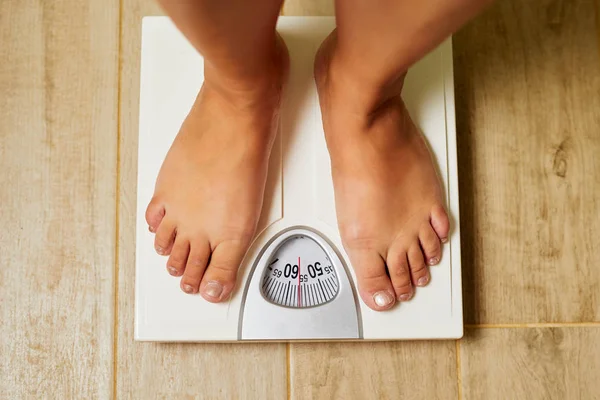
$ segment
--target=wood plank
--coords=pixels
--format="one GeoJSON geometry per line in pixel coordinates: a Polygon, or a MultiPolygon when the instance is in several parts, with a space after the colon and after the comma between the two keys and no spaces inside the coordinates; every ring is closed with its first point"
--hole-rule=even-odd
{"type": "Polygon", "coordinates": [[[556,1],[552,0],[521,1],[509,0],[496,3],[494,7],[457,34],[454,42],[461,206],[465,318],[470,323],[590,322],[600,320],[600,270],[597,259],[600,248],[600,202],[597,197],[600,177],[600,53],[593,0],[556,1]]]}
{"type": "Polygon", "coordinates": [[[84,1],[66,0],[47,2],[25,0],[0,2],[0,167],[1,171],[0,210],[1,231],[0,307],[0,399],[34,398],[78,399],[93,398],[110,398],[112,390],[113,299],[116,189],[115,184],[117,129],[118,1],[84,1]]]}
{"type": "Polygon", "coordinates": [[[152,0],[137,0],[128,2],[123,12],[122,52],[121,131],[119,236],[121,240],[119,251],[118,344],[117,349],[117,398],[130,398],[134,392],[136,398],[236,398],[285,398],[287,393],[286,344],[173,344],[137,343],[133,341],[136,191],[139,81],[141,18],[146,15],[161,15],[161,11],[152,0]]]}
{"type": "Polygon", "coordinates": [[[600,399],[600,327],[564,328],[546,328],[486,329],[469,330],[467,336],[461,343],[461,366],[463,399],[527,399],[531,400],[564,399],[600,399]]]}
{"type": "Polygon", "coordinates": [[[599,52],[600,50],[600,0],[595,0],[596,21],[596,27],[598,46],[599,52]]]}
{"type": "Polygon", "coordinates": [[[285,0],[282,12],[282,15],[291,16],[331,16],[335,15],[334,0],[285,0]]]}
{"type": "Polygon", "coordinates": [[[291,345],[290,364],[291,399],[448,399],[457,397],[455,346],[455,341],[437,341],[435,342],[404,342],[338,343],[311,343],[291,345]]]}

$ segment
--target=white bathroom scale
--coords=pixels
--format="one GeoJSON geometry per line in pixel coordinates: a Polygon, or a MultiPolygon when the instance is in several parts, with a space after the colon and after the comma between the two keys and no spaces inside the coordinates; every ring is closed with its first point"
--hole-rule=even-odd
{"type": "Polygon", "coordinates": [[[179,278],[171,277],[166,270],[167,257],[157,255],[154,249],[154,235],[148,231],[144,215],[146,207],[152,197],[156,178],[163,160],[202,84],[203,60],[167,17],[147,17],[143,19],[142,40],[137,204],[135,338],[142,341],[211,342],[440,339],[460,338],[463,334],[460,241],[452,51],[449,39],[411,69],[406,79],[403,96],[414,120],[424,133],[434,154],[444,186],[453,229],[439,265],[431,268],[431,283],[423,288],[418,288],[412,301],[397,303],[391,311],[374,312],[359,299],[353,268],[342,244],[337,226],[330,164],[324,136],[317,93],[313,78],[313,60],[319,45],[336,25],[333,17],[280,17],[277,28],[289,48],[291,60],[290,79],[284,96],[279,133],[272,152],[261,220],[254,240],[240,268],[237,286],[229,301],[219,304],[208,303],[199,295],[187,295],[179,287],[179,278]]]}

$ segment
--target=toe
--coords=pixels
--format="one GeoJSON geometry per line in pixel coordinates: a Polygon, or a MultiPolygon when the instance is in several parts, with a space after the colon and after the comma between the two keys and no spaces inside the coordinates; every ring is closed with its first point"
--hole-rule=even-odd
{"type": "Polygon", "coordinates": [[[449,230],[450,226],[448,216],[445,210],[442,206],[438,205],[434,206],[431,212],[431,225],[436,233],[440,239],[442,243],[445,243],[448,239],[449,230]]]}
{"type": "Polygon", "coordinates": [[[389,271],[394,290],[397,297],[400,301],[406,301],[411,299],[414,293],[413,285],[412,285],[408,259],[405,251],[400,250],[398,251],[390,251],[387,261],[389,271]]]}
{"type": "Polygon", "coordinates": [[[155,239],[154,243],[156,252],[160,255],[169,255],[175,238],[175,231],[176,227],[175,223],[167,218],[163,218],[156,231],[155,239]]]}
{"type": "Polygon", "coordinates": [[[219,302],[228,298],[235,286],[237,274],[238,270],[248,248],[248,242],[240,240],[228,240],[218,244],[214,250],[208,267],[201,284],[200,291],[202,296],[209,302],[219,302]]]}
{"type": "Polygon", "coordinates": [[[184,274],[181,280],[180,286],[183,291],[189,294],[194,294],[198,292],[200,284],[206,269],[211,254],[211,250],[207,239],[198,239],[191,242],[184,274]]]}
{"type": "Polygon", "coordinates": [[[183,274],[188,258],[190,248],[189,241],[182,236],[184,235],[177,235],[171,251],[170,256],[167,262],[167,269],[169,273],[173,276],[180,276],[183,274]]]}
{"type": "Polygon", "coordinates": [[[386,268],[385,263],[381,256],[375,251],[366,249],[354,250],[350,250],[349,255],[357,277],[359,290],[362,299],[367,306],[376,311],[383,311],[391,308],[395,302],[394,290],[389,277],[386,272],[386,268]]]}
{"type": "Polygon", "coordinates": [[[408,259],[410,266],[410,271],[413,285],[420,286],[425,286],[429,281],[429,271],[423,257],[423,253],[417,241],[410,248],[408,252],[408,259]]]}
{"type": "Polygon", "coordinates": [[[419,239],[425,260],[428,265],[437,265],[441,258],[441,247],[440,240],[436,233],[430,225],[426,224],[421,230],[419,234],[419,239]]]}
{"type": "Polygon", "coordinates": [[[145,216],[150,232],[156,232],[165,214],[164,206],[154,197],[149,204],[147,208],[145,216]]]}

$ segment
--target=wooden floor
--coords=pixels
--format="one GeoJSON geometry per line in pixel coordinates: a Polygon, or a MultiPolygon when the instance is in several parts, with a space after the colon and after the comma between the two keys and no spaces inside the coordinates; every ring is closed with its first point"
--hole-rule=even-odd
{"type": "MultiPolygon", "coordinates": [[[[0,155],[1,180],[0,201],[0,398],[110,399],[197,398],[222,399],[600,399],[600,0],[503,0],[454,36],[466,332],[462,341],[330,344],[180,345],[133,342],[135,188],[141,16],[161,13],[152,0],[5,0],[0,2],[0,155]]],[[[331,0],[289,0],[284,7],[285,15],[333,15],[331,0]]]]}

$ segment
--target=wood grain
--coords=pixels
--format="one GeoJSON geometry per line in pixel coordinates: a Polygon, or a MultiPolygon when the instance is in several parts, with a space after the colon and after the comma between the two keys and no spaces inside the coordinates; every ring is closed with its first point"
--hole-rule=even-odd
{"type": "Polygon", "coordinates": [[[174,344],[136,343],[133,339],[136,193],[139,81],[141,18],[146,15],[160,15],[161,11],[153,0],[128,1],[123,10],[123,23],[121,56],[122,66],[120,159],[119,256],[117,374],[116,398],[165,399],[194,398],[212,399],[284,399],[287,393],[286,344],[174,344]]]}
{"type": "Polygon", "coordinates": [[[600,53],[593,0],[556,1],[552,0],[520,1],[498,1],[492,9],[457,34],[454,42],[461,206],[465,316],[467,323],[590,322],[600,320],[600,240],[600,200],[598,188],[600,183],[600,53]]]}
{"type": "Polygon", "coordinates": [[[47,2],[25,1],[0,1],[0,171],[1,266],[0,271],[0,399],[38,398],[74,399],[93,398],[109,398],[112,390],[113,289],[115,223],[115,186],[117,127],[118,1],[59,1],[47,2]]]}
{"type": "Polygon", "coordinates": [[[295,344],[291,345],[291,399],[451,399],[457,397],[455,341],[439,341],[437,342],[394,342],[295,344]]]}
{"type": "MultiPolygon", "coordinates": [[[[118,1],[22,1],[0,1],[0,166],[2,170],[0,196],[0,261],[0,398],[232,398],[286,398],[286,345],[174,345],[133,342],[135,196],[139,75],[140,16],[161,13],[153,0],[122,1],[121,50],[120,156],[117,160],[117,128],[119,9],[118,1]],[[118,280],[114,279],[116,221],[115,217],[117,161],[119,173],[118,280]],[[117,332],[113,332],[115,289],[118,293],[117,332]]],[[[455,36],[455,58],[466,317],[468,323],[583,322],[600,320],[600,268],[595,256],[599,251],[600,107],[600,0],[503,0],[455,36]]],[[[600,328],[563,328],[471,329],[459,347],[463,398],[600,399],[600,328]]],[[[290,389],[292,398],[457,398],[454,342],[413,342],[405,343],[290,344],[290,389]]],[[[333,0],[287,0],[284,15],[333,15],[333,0]]]]}
{"type": "Polygon", "coordinates": [[[483,329],[469,332],[461,344],[461,368],[464,400],[475,399],[522,399],[539,400],[558,399],[578,399],[587,400],[600,399],[600,328],[561,328],[483,329]]]}
{"type": "Polygon", "coordinates": [[[282,12],[282,15],[291,16],[331,16],[335,15],[334,0],[285,0],[282,12]]]}

